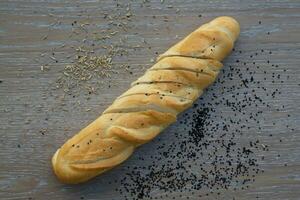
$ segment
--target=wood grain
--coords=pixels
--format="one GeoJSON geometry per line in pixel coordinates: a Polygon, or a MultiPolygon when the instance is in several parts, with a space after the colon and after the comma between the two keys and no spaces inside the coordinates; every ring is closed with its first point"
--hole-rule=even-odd
{"type": "MultiPolygon", "coordinates": [[[[130,160],[114,170],[83,185],[71,186],[60,184],[53,174],[50,163],[51,157],[57,148],[67,139],[98,116],[132,81],[139,77],[156,56],[155,52],[162,53],[170,46],[203,23],[217,16],[226,15],[235,17],[241,24],[241,35],[235,48],[243,53],[234,52],[224,63],[226,69],[237,61],[259,63],[261,69],[269,74],[285,70],[284,76],[291,76],[283,84],[267,81],[262,83],[267,89],[279,89],[282,93],[275,99],[267,97],[263,99],[270,104],[272,108],[261,108],[264,114],[262,118],[263,128],[259,131],[254,128],[246,133],[248,139],[260,139],[270,147],[270,151],[264,152],[265,160],[258,163],[265,170],[246,191],[224,191],[224,199],[229,199],[232,195],[239,199],[300,199],[300,116],[300,95],[299,84],[300,70],[299,66],[300,2],[291,0],[279,1],[240,1],[234,0],[226,1],[206,1],[192,0],[186,1],[172,0],[161,3],[161,1],[129,1],[133,15],[128,30],[120,33],[128,38],[128,45],[143,45],[137,50],[128,47],[129,55],[116,58],[117,63],[131,66],[132,75],[122,69],[102,86],[97,95],[86,96],[81,94],[75,98],[66,97],[62,107],[61,99],[64,94],[63,90],[51,90],[51,86],[60,75],[63,68],[74,60],[67,57],[75,54],[71,46],[79,46],[86,35],[82,34],[70,36],[72,29],[71,23],[76,20],[81,23],[87,22],[93,25],[88,32],[104,30],[107,24],[103,17],[104,13],[114,10],[117,2],[112,0],[94,1],[42,1],[28,0],[26,1],[0,1],[0,174],[0,199],[81,199],[123,199],[115,189],[119,183],[108,184],[106,180],[117,180],[122,177],[127,166],[133,166],[152,162],[150,156],[155,154],[153,147],[163,140],[172,140],[168,133],[181,128],[179,123],[175,123],[156,140],[140,148],[130,160]],[[249,57],[262,49],[273,53],[271,55],[264,54],[253,58],[249,57]],[[271,67],[265,63],[268,58],[280,68],[271,67]],[[41,71],[41,65],[49,65],[50,71],[41,71]],[[145,161],[141,162],[138,157],[146,154],[145,161]],[[58,62],[50,58],[53,51],[58,62]]],[[[221,114],[225,116],[233,114],[225,108],[221,114]]],[[[215,92],[223,86],[217,83],[213,88],[215,92]]],[[[208,91],[203,101],[213,93],[208,91]]],[[[187,193],[192,200],[198,198],[187,193]]],[[[256,77],[264,76],[258,73],[256,77]]]]}

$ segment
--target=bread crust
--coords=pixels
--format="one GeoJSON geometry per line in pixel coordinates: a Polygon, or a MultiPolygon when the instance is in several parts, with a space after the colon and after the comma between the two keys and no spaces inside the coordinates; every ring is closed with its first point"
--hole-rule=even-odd
{"type": "Polygon", "coordinates": [[[147,70],[145,74],[131,84],[131,88],[119,96],[102,114],[102,115],[66,142],[62,147],[57,150],[52,159],[52,163],[54,171],[57,176],[62,182],[74,184],[86,181],[120,164],[130,157],[136,147],[150,141],[168,126],[176,120],[176,116],[181,112],[191,106],[194,101],[202,94],[204,89],[214,82],[222,66],[221,62],[231,51],[240,31],[238,22],[232,18],[227,16],[217,18],[208,23],[203,25],[158,57],[157,63],[147,70]]]}

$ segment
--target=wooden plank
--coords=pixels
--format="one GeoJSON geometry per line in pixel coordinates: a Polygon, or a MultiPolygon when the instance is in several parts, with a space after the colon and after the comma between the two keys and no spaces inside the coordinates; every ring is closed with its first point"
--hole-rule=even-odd
{"type": "MultiPolygon", "coordinates": [[[[248,166],[249,170],[262,169],[264,173],[259,172],[249,184],[237,183],[237,190],[233,190],[234,186],[224,189],[207,182],[212,178],[203,181],[210,186],[193,191],[187,189],[163,191],[153,187],[149,194],[151,198],[166,199],[298,199],[300,195],[299,125],[300,121],[299,82],[299,37],[300,3],[296,1],[224,1],[175,0],[165,1],[124,1],[120,2],[108,0],[102,1],[0,1],[0,170],[0,199],[123,199],[133,199],[137,197],[138,186],[153,186],[153,177],[143,183],[131,183],[129,178],[138,178],[132,172],[142,172],[141,177],[149,177],[143,167],[161,167],[169,162],[173,164],[188,162],[192,167],[190,171],[201,174],[212,169],[210,156],[213,149],[226,160],[226,148],[216,145],[223,132],[227,134],[221,140],[237,142],[231,149],[233,163],[238,161],[237,152],[251,142],[259,140],[258,148],[248,147],[254,152],[246,159],[253,158],[258,166],[248,166]],[[196,161],[185,157],[171,159],[164,154],[178,153],[181,144],[188,138],[188,130],[192,127],[178,122],[174,124],[152,142],[141,147],[129,160],[119,167],[85,184],[73,186],[63,185],[57,181],[51,169],[50,160],[56,149],[67,139],[98,116],[116,97],[128,88],[130,83],[142,74],[156,56],[200,25],[219,15],[229,15],[237,18],[241,25],[241,35],[231,56],[224,61],[224,72],[220,74],[220,81],[212,86],[197,103],[209,107],[212,102],[214,110],[207,119],[211,124],[204,124],[205,136],[201,142],[212,141],[208,146],[212,150],[206,150],[203,146],[198,153],[194,147],[187,146],[183,153],[189,150],[200,158],[196,161]],[[103,78],[101,84],[90,83],[100,88],[94,94],[89,95],[85,89],[72,90],[70,95],[66,94],[60,89],[52,89],[65,66],[72,63],[79,47],[90,47],[94,42],[95,55],[102,55],[106,53],[102,46],[119,43],[121,37],[125,42],[120,46],[128,51],[127,55],[115,57],[113,61],[118,74],[112,74],[112,78],[103,78]],[[244,99],[244,91],[254,99],[256,94],[265,104],[255,101],[247,101],[241,112],[233,111],[233,107],[226,104],[226,100],[233,103],[237,102],[232,94],[244,99]],[[103,30],[110,32],[119,31],[116,35],[105,41],[95,39],[96,34],[99,38],[103,30]],[[132,14],[128,19],[109,20],[110,15],[120,15],[126,17],[129,10],[132,14]],[[216,124],[229,124],[229,131],[221,131],[216,124]],[[243,86],[242,80],[250,80],[252,75],[255,81],[243,86]],[[231,132],[239,132],[243,135],[237,134],[231,139],[231,132]],[[242,122],[232,124],[229,119],[242,122]],[[125,69],[122,65],[130,66],[129,71],[125,69]],[[126,187],[134,191],[126,193],[126,187]],[[241,128],[242,124],[251,128],[241,128]],[[175,132],[182,136],[175,137],[175,132]],[[166,150],[174,147],[173,151],[166,150]],[[127,181],[120,181],[126,177],[127,181]]],[[[225,173],[225,177],[234,185],[236,179],[230,179],[230,173],[225,173]]],[[[199,107],[189,109],[186,113],[191,116],[199,107]]],[[[178,121],[182,121],[188,117],[181,115],[178,121]]],[[[234,169],[230,166],[225,164],[224,169],[234,169]]],[[[171,176],[170,180],[175,181],[177,177],[171,176]]],[[[185,177],[193,173],[186,172],[185,177]]],[[[239,175],[237,179],[245,178],[239,175]]]]}

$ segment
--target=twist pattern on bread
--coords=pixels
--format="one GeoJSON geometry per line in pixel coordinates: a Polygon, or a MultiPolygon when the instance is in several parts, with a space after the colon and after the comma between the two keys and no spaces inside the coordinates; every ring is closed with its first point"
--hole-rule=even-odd
{"type": "Polygon", "coordinates": [[[196,99],[203,93],[203,90],[213,83],[222,67],[221,61],[230,53],[239,34],[239,25],[232,17],[219,17],[208,23],[203,25],[167,51],[158,57],[157,63],[147,70],[144,75],[131,84],[131,88],[120,96],[104,111],[100,117],[83,129],[59,148],[53,157],[52,162],[55,173],[61,181],[68,183],[77,183],[86,181],[118,165],[126,160],[134,151],[136,147],[150,141],[168,126],[175,121],[178,114],[191,106],[196,99]]]}

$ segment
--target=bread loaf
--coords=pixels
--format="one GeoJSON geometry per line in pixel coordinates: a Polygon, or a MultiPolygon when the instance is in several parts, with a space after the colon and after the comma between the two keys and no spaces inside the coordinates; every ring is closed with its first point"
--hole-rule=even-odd
{"type": "Polygon", "coordinates": [[[62,147],[58,149],[52,159],[53,168],[55,173],[60,180],[66,183],[78,183],[86,181],[124,162],[134,151],[136,147],[150,141],[169,125],[176,121],[176,116],[181,112],[190,107],[197,98],[202,94],[204,89],[214,82],[222,66],[221,61],[230,53],[239,34],[239,24],[232,17],[219,17],[200,27],[174,46],[160,56],[155,64],[141,77],[131,84],[131,88],[120,96],[104,111],[100,117],[83,129],[77,134],[66,142],[62,147]]]}

